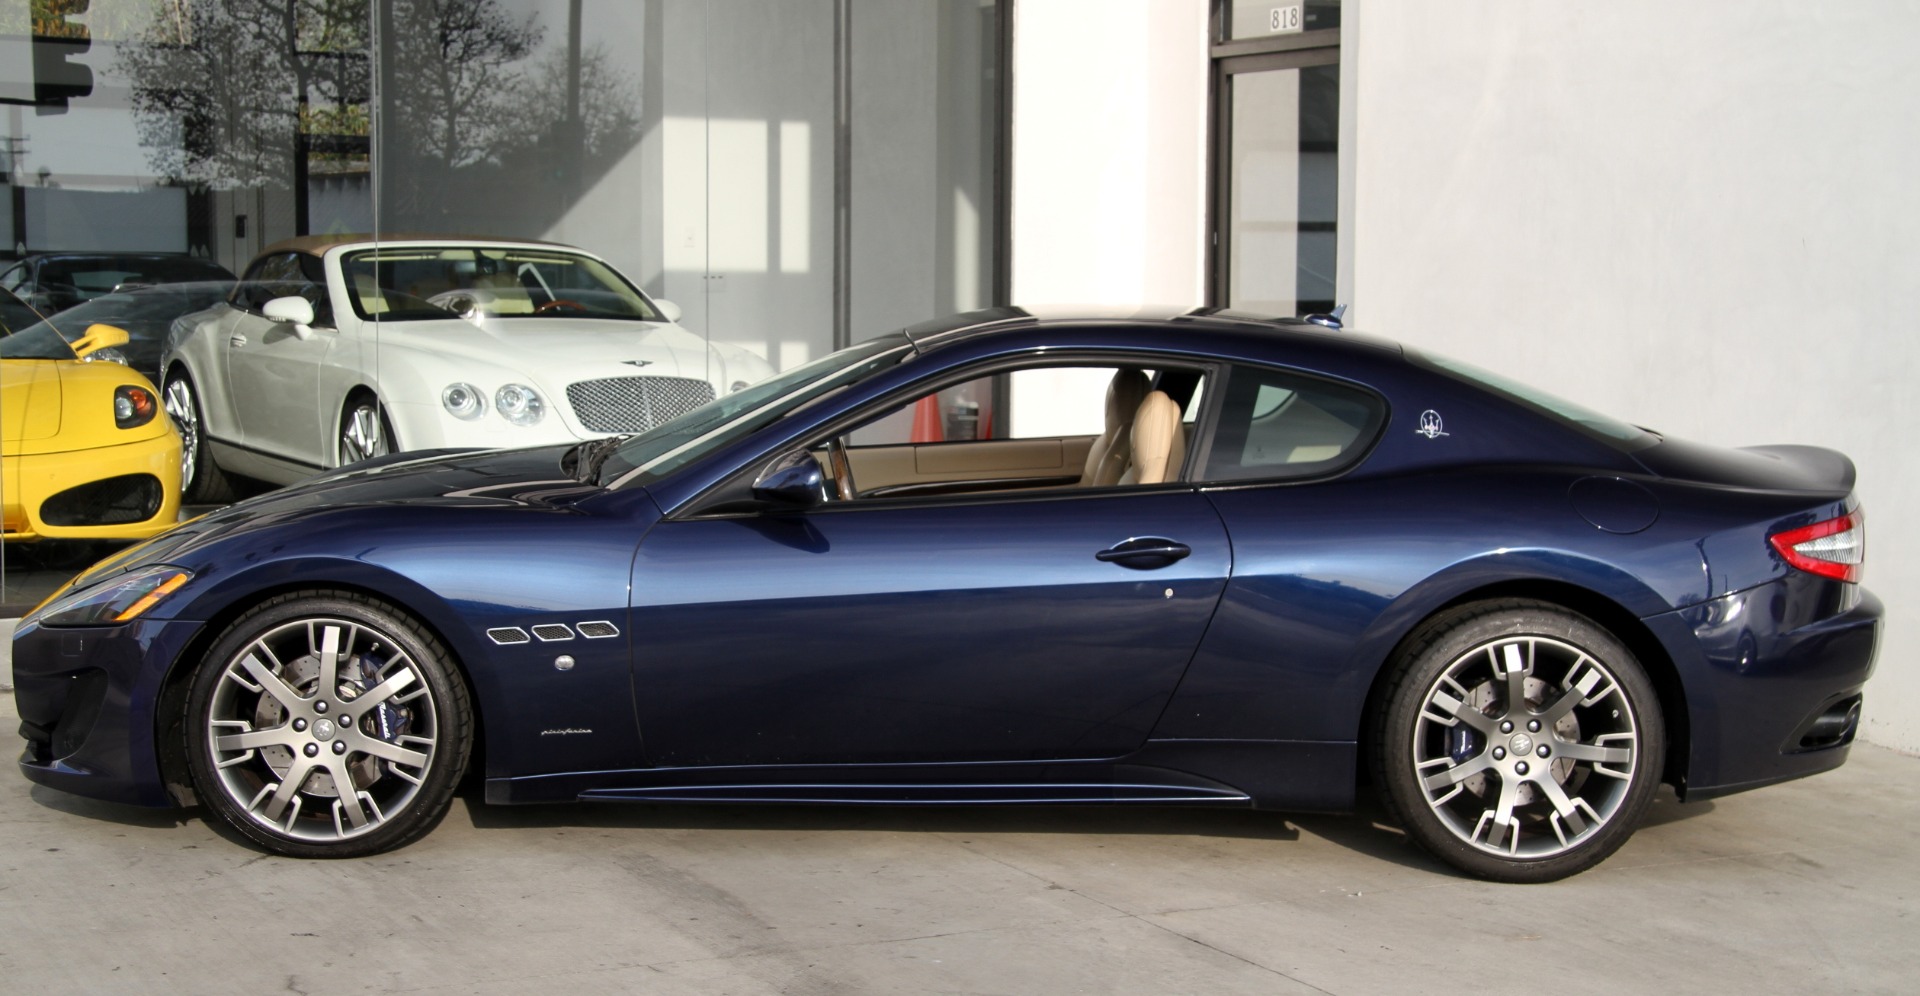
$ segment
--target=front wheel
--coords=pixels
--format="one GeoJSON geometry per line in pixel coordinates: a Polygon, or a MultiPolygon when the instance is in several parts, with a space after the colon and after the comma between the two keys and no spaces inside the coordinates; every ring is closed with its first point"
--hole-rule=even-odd
{"type": "Polygon", "coordinates": [[[425,833],[443,817],[468,759],[473,722],[468,695],[445,650],[431,634],[393,607],[358,594],[319,590],[278,596],[247,612],[224,632],[193,677],[184,724],[187,754],[197,796],[224,822],[268,851],[298,857],[356,857],[403,846],[425,833]]]}
{"type": "Polygon", "coordinates": [[[394,452],[396,448],[393,431],[378,400],[370,395],[360,394],[349,402],[343,413],[337,451],[337,466],[341,467],[394,452]]]}
{"type": "Polygon", "coordinates": [[[1425,623],[1396,662],[1371,745],[1375,776],[1390,811],[1420,845],[1443,860],[1476,876],[1508,882],[1542,882],[1562,878],[1592,867],[1626,843],[1658,788],[1665,751],[1664,723],[1658,697],[1634,655],[1613,635],[1584,617],[1548,603],[1506,600],[1463,607],[1425,623]]]}

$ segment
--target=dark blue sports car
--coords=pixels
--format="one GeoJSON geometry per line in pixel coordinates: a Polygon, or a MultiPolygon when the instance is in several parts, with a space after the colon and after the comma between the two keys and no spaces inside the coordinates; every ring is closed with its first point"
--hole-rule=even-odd
{"type": "Polygon", "coordinates": [[[1461,870],[1500,880],[1547,881],[1592,866],[1625,842],[1663,780],[1691,801],[1836,768],[1854,737],[1882,610],[1858,584],[1865,533],[1846,457],[1811,447],[1713,448],[1662,437],[1413,348],[1305,324],[1215,312],[1064,319],[1005,309],[912,328],[825,357],[637,435],[576,446],[385,457],[208,515],[90,569],[21,622],[13,654],[28,778],[75,793],[150,806],[198,803],[270,852],[354,857],[406,844],[435,825],[472,760],[493,803],[595,800],[916,804],[1145,803],[1338,812],[1370,781],[1414,839],[1461,870]]]}

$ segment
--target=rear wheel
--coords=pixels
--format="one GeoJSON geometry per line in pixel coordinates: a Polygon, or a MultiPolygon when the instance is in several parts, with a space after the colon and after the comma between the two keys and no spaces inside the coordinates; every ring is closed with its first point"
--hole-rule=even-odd
{"type": "Polygon", "coordinates": [[[205,434],[205,424],[192,380],[183,372],[177,372],[167,378],[163,391],[164,405],[182,438],[181,461],[181,484],[183,501],[188,504],[217,504],[232,501],[235,492],[226,475],[213,460],[205,434]]]}
{"type": "Polygon", "coordinates": [[[468,759],[472,727],[469,698],[443,647],[422,627],[386,603],[350,593],[320,590],[275,597],[245,614],[227,629],[193,677],[183,729],[196,794],[222,821],[275,854],[306,857],[355,857],[403,846],[425,833],[443,816],[468,759]]]}
{"type": "Polygon", "coordinates": [[[1463,607],[1426,623],[1397,662],[1372,743],[1376,782],[1384,787],[1387,806],[1416,841],[1439,858],[1480,877],[1512,882],[1547,882],[1586,870],[1618,849],[1631,835],[1657,790],[1665,750],[1663,719],[1656,693],[1637,660],[1617,638],[1587,618],[1547,603],[1506,600],[1463,607]]]}

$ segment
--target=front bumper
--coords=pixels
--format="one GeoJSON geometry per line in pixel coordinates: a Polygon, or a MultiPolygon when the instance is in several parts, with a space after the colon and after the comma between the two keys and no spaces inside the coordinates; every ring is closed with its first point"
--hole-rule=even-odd
{"type": "Polygon", "coordinates": [[[1669,650],[1685,690],[1688,750],[1677,788],[1685,800],[1705,799],[1831,770],[1844,763],[1856,729],[1863,688],[1873,670],[1883,612],[1881,601],[1859,587],[1798,574],[1645,620],[1669,650]]]}
{"type": "Polygon", "coordinates": [[[4,539],[10,541],[48,538],[69,539],[142,539],[176,525],[179,513],[180,441],[171,432],[148,439],[119,445],[53,453],[7,456],[0,477],[4,482],[4,539]],[[84,519],[98,516],[87,509],[116,505],[122,510],[107,517],[120,520],[88,525],[84,519]],[[120,480],[89,492],[89,486],[120,480]]]}
{"type": "Polygon", "coordinates": [[[15,633],[12,662],[17,705],[26,746],[18,762],[24,776],[31,781],[78,795],[133,805],[163,807],[175,804],[166,787],[159,749],[160,742],[159,706],[166,670],[198,630],[199,623],[146,619],[115,627],[47,628],[29,619],[15,633]]]}

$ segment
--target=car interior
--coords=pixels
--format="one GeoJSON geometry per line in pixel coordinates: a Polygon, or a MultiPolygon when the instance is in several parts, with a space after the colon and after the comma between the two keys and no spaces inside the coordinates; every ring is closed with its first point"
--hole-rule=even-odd
{"type": "MultiPolygon", "coordinates": [[[[1183,368],[1148,369],[1118,366],[1047,368],[989,374],[915,399],[811,448],[842,500],[1096,488],[1158,484],[1182,479],[1208,385],[1207,372],[1183,368]],[[1020,377],[1036,378],[1019,387],[1038,393],[1057,387],[1071,398],[1103,398],[1099,407],[1086,403],[1076,415],[1029,429],[1011,411],[1020,377]],[[1106,384],[1103,395],[1087,389],[1101,380],[1106,384]]],[[[1384,408],[1368,392],[1279,372],[1239,368],[1229,383],[1203,479],[1312,476],[1344,468],[1370,443],[1384,417],[1384,408]]]]}

